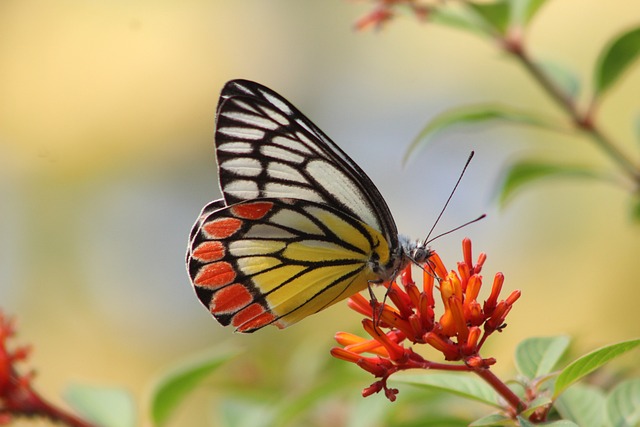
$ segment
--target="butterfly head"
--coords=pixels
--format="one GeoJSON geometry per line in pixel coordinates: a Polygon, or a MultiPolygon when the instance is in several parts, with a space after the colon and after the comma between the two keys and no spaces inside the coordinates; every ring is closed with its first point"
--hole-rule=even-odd
{"type": "Polygon", "coordinates": [[[412,240],[404,236],[399,236],[400,246],[405,257],[408,261],[412,262],[417,265],[421,265],[425,262],[432,256],[433,252],[429,246],[426,240],[422,241],[418,241],[412,240]]]}

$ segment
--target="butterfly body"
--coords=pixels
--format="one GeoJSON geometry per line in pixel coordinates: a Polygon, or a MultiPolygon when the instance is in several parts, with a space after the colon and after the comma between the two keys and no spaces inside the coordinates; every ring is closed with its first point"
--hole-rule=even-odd
{"type": "Polygon", "coordinates": [[[372,284],[391,280],[416,255],[421,257],[429,252],[424,246],[399,239],[395,224],[386,203],[367,175],[334,143],[290,103],[267,87],[245,80],[235,80],[225,84],[216,115],[216,155],[223,198],[205,205],[192,230],[187,255],[187,268],[197,296],[222,325],[233,325],[240,332],[252,332],[271,323],[283,328],[358,292],[372,284]]]}

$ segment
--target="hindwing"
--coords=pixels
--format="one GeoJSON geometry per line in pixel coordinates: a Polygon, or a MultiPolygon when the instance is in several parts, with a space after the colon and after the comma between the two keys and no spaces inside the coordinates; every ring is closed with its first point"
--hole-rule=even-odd
{"type": "Polygon", "coordinates": [[[224,200],[214,201],[205,207],[192,230],[187,258],[187,267],[198,297],[216,319],[223,325],[232,325],[240,332],[252,332],[269,324],[283,328],[367,287],[368,283],[378,279],[371,267],[370,260],[374,259],[386,263],[390,256],[389,247],[384,237],[378,231],[361,221],[331,206],[313,201],[288,198],[262,198],[226,206],[224,200]]]}

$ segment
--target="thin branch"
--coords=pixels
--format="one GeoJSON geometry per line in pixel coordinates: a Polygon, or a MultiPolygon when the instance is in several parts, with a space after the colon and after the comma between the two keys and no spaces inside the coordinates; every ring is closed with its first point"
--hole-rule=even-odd
{"type": "Polygon", "coordinates": [[[586,134],[594,142],[615,162],[627,173],[636,184],[640,186],[640,167],[636,165],[619,149],[617,144],[598,127],[591,113],[584,114],[580,112],[574,100],[553,81],[547,73],[528,55],[521,37],[508,37],[501,40],[504,50],[513,56],[527,71],[544,90],[570,117],[575,126],[586,134]]]}

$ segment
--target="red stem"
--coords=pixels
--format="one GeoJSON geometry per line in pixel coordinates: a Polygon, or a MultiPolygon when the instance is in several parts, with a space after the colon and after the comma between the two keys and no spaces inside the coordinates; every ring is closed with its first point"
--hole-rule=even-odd
{"type": "Polygon", "coordinates": [[[95,427],[95,425],[84,420],[70,413],[65,411],[42,398],[38,393],[31,389],[30,388],[31,396],[31,403],[34,404],[33,409],[33,415],[40,415],[46,417],[55,422],[59,422],[67,425],[71,427],[95,427]]]}
{"type": "Polygon", "coordinates": [[[506,400],[516,413],[520,413],[526,408],[526,404],[503,382],[491,371],[486,368],[475,370],[473,371],[493,387],[496,392],[502,396],[506,400]]]}

